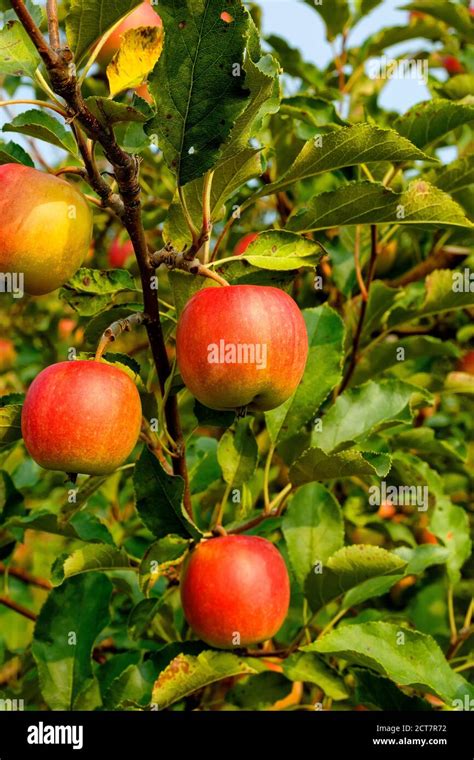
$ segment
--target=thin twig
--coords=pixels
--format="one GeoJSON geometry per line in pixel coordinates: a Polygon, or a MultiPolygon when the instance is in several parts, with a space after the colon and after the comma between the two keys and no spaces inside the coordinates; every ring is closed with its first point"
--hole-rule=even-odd
{"type": "Polygon", "coordinates": [[[38,616],[33,612],[27,608],[19,604],[8,597],[4,596],[0,596],[0,604],[35,622],[38,616]]]}
{"type": "Polygon", "coordinates": [[[48,590],[52,589],[52,584],[46,579],[32,575],[27,571],[21,568],[8,566],[0,562],[0,574],[6,574],[9,576],[14,577],[26,583],[48,590]]]}
{"type": "MultiPolygon", "coordinates": [[[[344,378],[338,390],[338,396],[346,389],[351,379],[357,363],[360,342],[366,314],[368,301],[362,300],[361,308],[357,327],[353,343],[353,347],[350,362],[344,378]]],[[[377,257],[377,229],[376,225],[371,225],[371,254],[367,278],[366,289],[368,294],[374,277],[377,257]]]]}

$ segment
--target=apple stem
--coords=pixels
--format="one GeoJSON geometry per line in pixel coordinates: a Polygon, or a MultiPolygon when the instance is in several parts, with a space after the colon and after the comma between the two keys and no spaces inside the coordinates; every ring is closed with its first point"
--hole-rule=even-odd
{"type": "Polygon", "coordinates": [[[110,343],[114,342],[122,333],[131,331],[133,327],[136,327],[145,324],[147,320],[147,316],[142,312],[136,312],[127,317],[113,322],[103,333],[100,339],[95,356],[95,360],[98,361],[102,358],[110,343]]]}

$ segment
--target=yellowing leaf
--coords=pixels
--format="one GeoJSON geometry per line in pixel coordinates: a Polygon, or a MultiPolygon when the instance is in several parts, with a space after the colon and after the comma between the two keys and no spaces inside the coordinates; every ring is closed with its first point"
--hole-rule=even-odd
{"type": "Polygon", "coordinates": [[[150,27],[146,26],[128,30],[123,37],[120,48],[107,68],[107,74],[111,96],[114,96],[122,90],[139,86],[143,81],[148,73],[153,69],[161,54],[163,45],[163,30],[159,27],[150,27]]]}

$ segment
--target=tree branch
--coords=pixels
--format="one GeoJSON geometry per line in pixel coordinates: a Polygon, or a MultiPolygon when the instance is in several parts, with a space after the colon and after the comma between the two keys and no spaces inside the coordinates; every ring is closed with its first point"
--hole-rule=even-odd
{"type": "Polygon", "coordinates": [[[52,588],[52,584],[46,579],[32,575],[27,571],[21,568],[12,567],[0,562],[0,574],[8,574],[8,576],[14,577],[28,584],[33,585],[46,590],[50,590],[52,588]]]}
{"type": "Polygon", "coordinates": [[[8,597],[4,596],[0,596],[0,605],[2,605],[35,622],[38,616],[33,612],[27,608],[17,603],[8,597]]]}
{"type": "Polygon", "coordinates": [[[60,47],[59,22],[58,17],[57,0],[47,0],[47,9],[48,29],[50,45],[54,51],[59,51],[60,47]]]}
{"type": "MultiPolygon", "coordinates": [[[[31,40],[37,49],[48,71],[52,90],[66,102],[69,121],[78,124],[91,139],[101,145],[105,156],[113,168],[123,206],[120,217],[132,241],[140,273],[144,302],[144,310],[148,317],[147,333],[163,396],[166,382],[171,370],[165,344],[158,306],[157,292],[154,286],[154,270],[149,263],[147,245],[141,212],[141,194],[139,182],[139,159],[127,153],[119,146],[111,129],[101,123],[89,109],[84,100],[72,64],[73,56],[67,46],[56,52],[49,47],[28,11],[23,0],[12,0],[11,4],[31,40]]],[[[188,482],[184,441],[180,423],[176,396],[172,395],[167,400],[165,414],[170,434],[177,445],[177,457],[172,459],[174,475],[179,475],[185,480],[184,504],[188,514],[192,517],[192,508],[188,482]]],[[[83,154],[91,181],[99,182],[93,165],[83,154]]]]}

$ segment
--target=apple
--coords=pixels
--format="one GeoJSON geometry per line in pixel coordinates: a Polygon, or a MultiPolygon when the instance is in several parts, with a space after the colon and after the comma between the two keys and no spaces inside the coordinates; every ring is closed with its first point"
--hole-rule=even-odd
{"type": "Polygon", "coordinates": [[[24,290],[31,295],[40,295],[52,292],[65,283],[82,264],[88,252],[92,233],[92,213],[83,195],[67,182],[54,176],[20,164],[3,164],[0,168],[0,272],[24,274],[24,290]]]}
{"type": "Polygon", "coordinates": [[[176,341],[177,362],[184,382],[194,396],[207,407],[218,410],[231,410],[243,408],[260,411],[270,410],[280,405],[290,397],[296,389],[304,373],[308,350],[308,339],[304,319],[294,300],[283,291],[273,287],[249,285],[205,287],[193,296],[186,305],[178,321],[176,341]]]}
{"type": "Polygon", "coordinates": [[[16,358],[16,354],[14,346],[11,340],[7,339],[0,338],[0,373],[10,369],[13,365],[16,358]]]}
{"type": "Polygon", "coordinates": [[[27,393],[22,414],[22,431],[25,444],[30,456],[45,469],[93,475],[109,474],[122,465],[131,453],[140,433],[142,417],[140,396],[135,385],[128,375],[118,368],[100,361],[77,360],[61,362],[48,367],[35,378],[27,393]]]}
{"type": "Polygon", "coordinates": [[[234,249],[234,255],[242,255],[247,249],[252,242],[258,237],[258,233],[249,233],[239,240],[234,249]]]}
{"type": "Polygon", "coordinates": [[[261,537],[237,535],[230,535],[201,542],[188,556],[184,564],[181,579],[181,599],[186,620],[197,635],[205,642],[215,647],[227,649],[252,645],[271,638],[277,633],[284,621],[288,611],[290,595],[290,584],[287,568],[281,555],[272,543],[261,537]]]}
{"type": "Polygon", "coordinates": [[[132,241],[128,239],[122,243],[119,237],[116,237],[113,241],[108,251],[108,262],[111,267],[118,268],[124,267],[128,259],[134,255],[134,250],[132,241]]]}
{"type": "Polygon", "coordinates": [[[160,17],[151,6],[150,2],[144,2],[134,9],[112,32],[98,53],[97,60],[102,66],[106,66],[111,60],[120,47],[122,37],[126,31],[140,27],[153,26],[162,26],[162,21],[160,17]]]}
{"type": "Polygon", "coordinates": [[[461,359],[458,366],[460,371],[474,376],[474,349],[465,354],[461,359]]]}
{"type": "Polygon", "coordinates": [[[446,71],[451,75],[456,75],[464,73],[465,69],[461,62],[454,56],[445,56],[442,60],[443,65],[446,71]]]}

